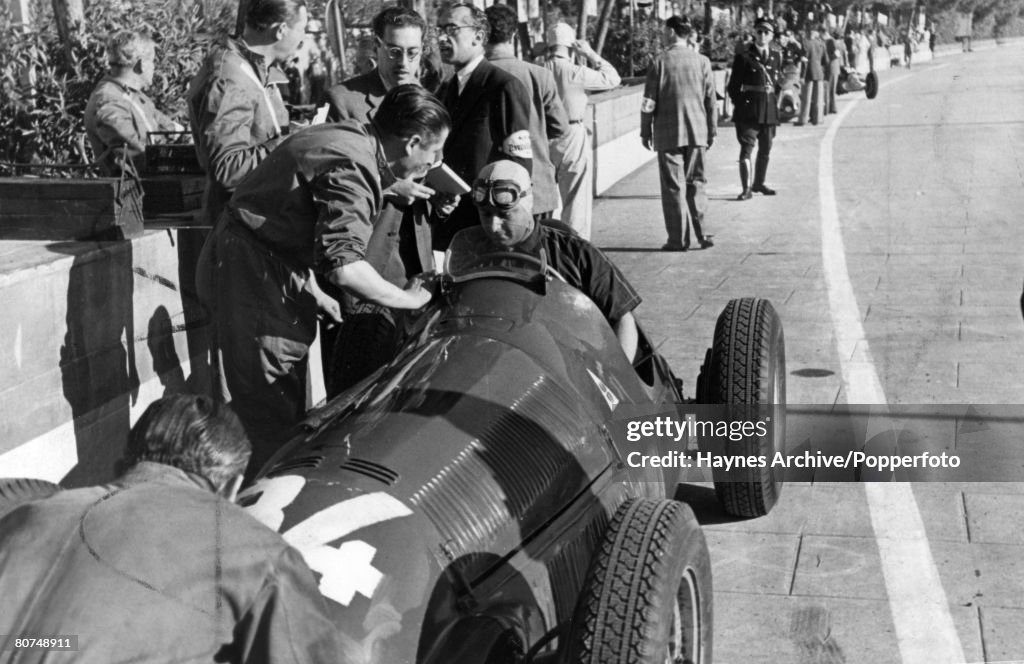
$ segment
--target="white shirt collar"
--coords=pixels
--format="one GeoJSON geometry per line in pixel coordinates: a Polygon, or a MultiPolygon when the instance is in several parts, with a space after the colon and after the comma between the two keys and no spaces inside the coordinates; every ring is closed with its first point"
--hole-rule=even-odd
{"type": "Polygon", "coordinates": [[[459,90],[460,95],[461,95],[469,78],[477,67],[484,59],[484,55],[482,52],[456,73],[459,90]]]}

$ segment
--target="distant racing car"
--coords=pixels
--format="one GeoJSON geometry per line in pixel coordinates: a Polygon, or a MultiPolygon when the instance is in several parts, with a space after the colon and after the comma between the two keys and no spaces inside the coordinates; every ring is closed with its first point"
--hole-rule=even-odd
{"type": "MultiPolygon", "coordinates": [[[[712,580],[708,550],[698,522],[688,506],[674,500],[678,470],[629,465],[628,452],[663,453],[652,439],[628,443],[616,418],[671,413],[686,403],[678,380],[642,332],[637,360],[630,364],[603,315],[586,296],[560,280],[543,257],[513,252],[461,254],[457,235],[438,296],[403,331],[404,345],[396,359],[307,418],[305,429],[270,462],[239,502],[300,550],[319,578],[319,588],[334,608],[346,660],[353,663],[492,664],[519,662],[711,662],[712,645],[712,580]]],[[[770,436],[741,441],[736,451],[770,453],[784,441],[784,342],[780,320],[766,300],[732,300],[719,318],[699,383],[700,397],[710,402],[769,404],[776,412],[770,436]]],[[[739,477],[716,476],[716,487],[728,512],[748,517],[768,513],[782,485],[779,475],[757,469],[739,477]]]]}

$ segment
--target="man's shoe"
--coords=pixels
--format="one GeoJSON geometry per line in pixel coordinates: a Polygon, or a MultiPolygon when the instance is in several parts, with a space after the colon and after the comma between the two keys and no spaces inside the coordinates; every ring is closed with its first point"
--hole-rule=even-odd
{"type": "Polygon", "coordinates": [[[751,199],[752,195],[751,190],[747,189],[749,190],[745,190],[738,195],[736,199],[738,201],[742,201],[751,199]]]}
{"type": "Polygon", "coordinates": [[[799,121],[793,124],[793,126],[798,127],[804,126],[807,123],[799,121]]]}
{"type": "Polygon", "coordinates": [[[751,191],[760,193],[767,196],[772,196],[776,195],[776,191],[762,184],[760,185],[755,185],[751,187],[751,191]]]}
{"type": "Polygon", "coordinates": [[[661,251],[672,252],[680,252],[687,251],[688,247],[682,244],[678,243],[674,243],[668,242],[661,247],[661,251]]]}
{"type": "Polygon", "coordinates": [[[714,246],[714,243],[710,237],[705,237],[699,241],[699,245],[701,249],[709,248],[714,246]]]}

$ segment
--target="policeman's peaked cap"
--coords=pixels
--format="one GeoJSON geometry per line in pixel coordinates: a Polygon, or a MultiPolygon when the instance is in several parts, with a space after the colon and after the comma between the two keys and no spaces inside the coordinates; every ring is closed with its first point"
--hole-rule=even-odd
{"type": "Polygon", "coordinates": [[[764,17],[757,20],[755,24],[755,30],[766,28],[772,32],[773,34],[777,34],[778,30],[774,22],[768,18],[764,17]]]}

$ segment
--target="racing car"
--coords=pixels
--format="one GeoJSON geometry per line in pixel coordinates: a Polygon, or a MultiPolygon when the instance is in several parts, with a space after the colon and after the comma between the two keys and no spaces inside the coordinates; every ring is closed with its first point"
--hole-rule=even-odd
{"type": "MultiPolygon", "coordinates": [[[[687,404],[680,383],[642,330],[636,361],[628,361],[606,319],[589,298],[560,279],[543,256],[510,251],[476,254],[461,252],[457,235],[436,296],[420,315],[402,324],[403,347],[394,360],[309,415],[300,434],[283,447],[242,495],[239,503],[302,551],[333,611],[348,662],[371,664],[493,664],[517,662],[711,662],[712,647],[712,584],[709,554],[700,526],[689,506],[673,500],[680,470],[626,462],[632,451],[655,457],[664,452],[653,439],[629,442],[622,434],[621,418],[674,413],[687,404]]],[[[780,320],[768,301],[751,298],[731,301],[719,317],[698,383],[700,400],[766,405],[777,410],[770,435],[737,442],[743,452],[769,454],[784,441],[784,341],[780,320]]],[[[727,511],[744,517],[766,514],[780,493],[781,478],[762,468],[738,477],[716,476],[715,486],[727,511]]]]}
{"type": "Polygon", "coordinates": [[[843,67],[840,72],[836,92],[837,95],[864,90],[867,99],[874,99],[877,95],[879,87],[878,74],[874,71],[870,71],[866,74],[862,74],[852,67],[843,67]]]}

